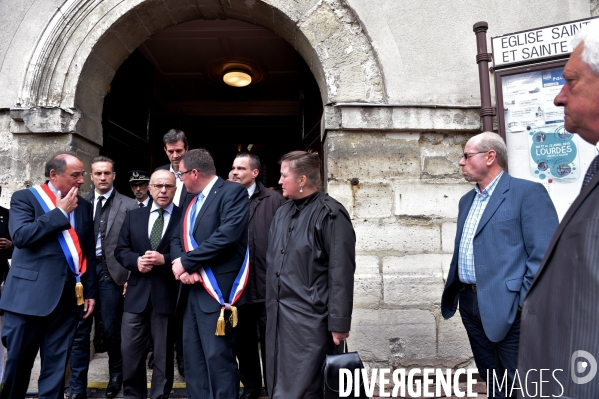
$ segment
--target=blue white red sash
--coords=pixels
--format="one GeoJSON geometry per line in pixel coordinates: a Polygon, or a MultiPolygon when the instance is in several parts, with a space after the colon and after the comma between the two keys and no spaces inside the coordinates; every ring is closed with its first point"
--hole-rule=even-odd
{"type": "MultiPolygon", "coordinates": [[[[237,311],[234,305],[238,301],[247,285],[250,270],[249,257],[249,248],[248,246],[243,263],[233,285],[227,302],[226,303],[213,272],[209,266],[205,266],[199,270],[202,285],[209,295],[217,301],[221,306],[221,316],[219,323],[223,320],[223,313],[225,309],[232,310],[233,328],[237,323],[237,311]]],[[[183,222],[183,243],[185,252],[187,253],[194,250],[198,245],[193,236],[193,231],[196,219],[197,194],[189,204],[186,211],[183,222]]],[[[222,334],[219,331],[220,326],[217,326],[217,335],[224,335],[224,324],[222,334]]]]}
{"type": "MultiPolygon", "coordinates": [[[[57,234],[58,241],[64,254],[71,271],[75,276],[77,283],[80,283],[80,276],[86,272],[87,263],[81,248],[77,233],[72,226],[67,230],[64,230],[57,234]]],[[[34,186],[29,188],[43,209],[47,213],[56,208],[56,195],[50,189],[47,184],[34,186]]]]}

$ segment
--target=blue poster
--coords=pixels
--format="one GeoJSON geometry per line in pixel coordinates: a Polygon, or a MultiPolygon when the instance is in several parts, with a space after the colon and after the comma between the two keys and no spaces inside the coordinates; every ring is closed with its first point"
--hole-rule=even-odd
{"type": "Polygon", "coordinates": [[[565,130],[563,124],[555,124],[539,128],[529,131],[530,143],[531,171],[534,176],[543,181],[551,179],[557,182],[562,181],[572,181],[580,178],[580,165],[576,141],[576,135],[565,130]]]}

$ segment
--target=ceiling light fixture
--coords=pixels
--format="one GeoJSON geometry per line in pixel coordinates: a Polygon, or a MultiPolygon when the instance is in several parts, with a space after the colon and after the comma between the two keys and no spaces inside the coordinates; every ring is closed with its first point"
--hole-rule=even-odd
{"type": "Polygon", "coordinates": [[[223,76],[223,80],[227,85],[235,87],[244,87],[249,85],[252,81],[252,76],[247,71],[235,69],[225,71],[223,76]]]}

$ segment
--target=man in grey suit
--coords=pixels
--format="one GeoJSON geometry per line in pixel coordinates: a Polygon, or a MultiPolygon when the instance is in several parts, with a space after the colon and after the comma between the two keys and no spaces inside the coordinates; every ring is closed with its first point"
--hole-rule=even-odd
{"type": "Polygon", "coordinates": [[[513,395],[505,385],[501,389],[492,382],[493,372],[501,382],[507,375],[507,386],[511,387],[515,378],[520,327],[520,308],[549,243],[549,237],[558,226],[558,216],[545,188],[540,184],[512,177],[504,171],[507,166],[507,150],[503,139],[495,133],[485,132],[470,139],[464,149],[464,155],[459,163],[466,181],[476,182],[475,188],[460,199],[454,252],[441,303],[442,314],[446,319],[453,316],[459,303],[461,318],[466,330],[479,374],[484,378],[489,374],[488,397],[509,397],[513,395]]]}
{"type": "MultiPolygon", "coordinates": [[[[130,272],[116,260],[114,254],[122,224],[128,211],[138,208],[137,201],[131,198],[123,196],[114,189],[113,184],[116,176],[113,159],[103,156],[98,156],[91,161],[91,176],[95,189],[85,199],[93,204],[94,212],[95,261],[95,271],[98,282],[98,298],[99,311],[104,331],[104,337],[109,358],[108,362],[110,378],[106,393],[106,397],[115,397],[120,390],[122,382],[121,327],[121,321],[123,313],[123,288],[130,272]]],[[[90,356],[90,336],[92,324],[92,318],[80,320],[72,349],[70,365],[72,374],[70,379],[71,399],[86,398],[87,378],[90,356]]]]}
{"type": "MultiPolygon", "coordinates": [[[[519,393],[520,397],[539,397],[542,388],[542,395],[566,398],[599,398],[599,377],[597,373],[597,358],[599,351],[599,176],[599,155],[592,162],[583,181],[581,192],[568,210],[554,235],[536,276],[531,286],[522,310],[522,324],[518,370],[526,389],[519,393]]],[[[580,31],[572,42],[573,52],[562,73],[566,82],[554,101],[556,105],[565,107],[565,127],[567,131],[577,133],[587,142],[597,146],[599,138],[599,29],[588,27],[580,31]]]]}

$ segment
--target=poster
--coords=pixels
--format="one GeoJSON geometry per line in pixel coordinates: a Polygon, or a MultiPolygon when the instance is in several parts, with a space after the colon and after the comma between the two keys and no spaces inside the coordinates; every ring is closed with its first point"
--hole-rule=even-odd
{"type": "Polygon", "coordinates": [[[580,161],[576,135],[565,130],[563,124],[551,124],[540,128],[532,129],[528,132],[530,147],[530,166],[532,175],[542,182],[550,179],[555,182],[568,182],[575,181],[580,178],[580,161]]]}
{"type": "Polygon", "coordinates": [[[554,106],[553,101],[565,82],[562,76],[563,68],[559,67],[541,71],[530,72],[511,76],[507,76],[502,79],[502,84],[504,104],[504,112],[506,127],[506,132],[511,133],[523,132],[553,124],[563,122],[563,108],[554,106]]]}

